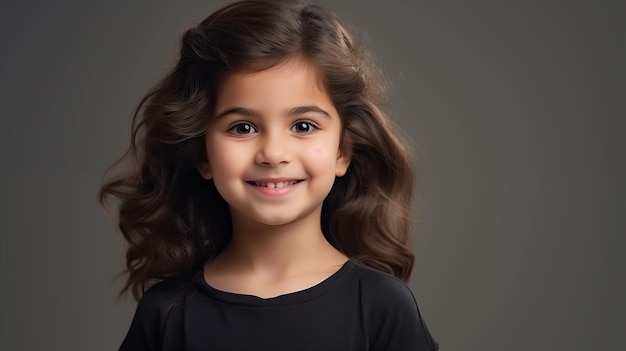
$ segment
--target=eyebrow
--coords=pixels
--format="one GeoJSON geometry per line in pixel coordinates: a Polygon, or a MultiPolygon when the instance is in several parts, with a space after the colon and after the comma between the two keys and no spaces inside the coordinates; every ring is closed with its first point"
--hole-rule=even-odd
{"type": "MultiPolygon", "coordinates": [[[[289,111],[287,115],[292,116],[300,115],[312,112],[321,114],[328,118],[331,118],[331,116],[328,112],[321,108],[317,106],[313,105],[308,105],[304,106],[298,106],[293,108],[289,111]]],[[[252,110],[246,108],[240,107],[234,107],[226,110],[222,112],[215,116],[215,120],[219,119],[227,115],[232,114],[237,114],[245,116],[258,116],[259,114],[252,110]]]]}

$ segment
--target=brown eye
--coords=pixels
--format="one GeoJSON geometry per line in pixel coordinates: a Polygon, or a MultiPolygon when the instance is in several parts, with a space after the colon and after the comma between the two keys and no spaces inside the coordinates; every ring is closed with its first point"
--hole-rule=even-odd
{"type": "Polygon", "coordinates": [[[235,135],[245,135],[255,133],[257,130],[251,124],[247,123],[239,123],[235,125],[228,129],[228,132],[235,135]]]}
{"type": "Polygon", "coordinates": [[[311,133],[319,128],[314,124],[310,122],[304,121],[298,121],[292,126],[291,130],[296,133],[301,134],[306,134],[311,133]]]}

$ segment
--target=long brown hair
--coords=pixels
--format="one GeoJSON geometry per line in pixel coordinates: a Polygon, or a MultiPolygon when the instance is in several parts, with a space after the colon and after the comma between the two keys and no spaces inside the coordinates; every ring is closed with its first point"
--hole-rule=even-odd
{"type": "Polygon", "coordinates": [[[382,107],[386,99],[384,82],[368,52],[356,43],[332,12],[319,6],[292,1],[251,0],[232,3],[216,11],[195,27],[188,30],[182,35],[179,59],[175,67],[142,99],[133,116],[130,148],[117,165],[131,163],[125,171],[109,178],[99,191],[100,202],[107,207],[112,198],[117,199],[119,227],[129,245],[126,256],[128,278],[121,293],[131,290],[137,300],[152,282],[193,272],[221,251],[231,238],[231,221],[228,205],[218,193],[212,181],[203,179],[195,167],[205,157],[204,142],[220,83],[228,74],[241,69],[264,70],[299,55],[316,65],[322,82],[342,120],[342,148],[351,152],[351,163],[346,174],[338,179],[323,204],[321,223],[322,230],[329,242],[346,255],[365,264],[408,281],[414,258],[409,243],[411,228],[410,215],[414,176],[410,153],[382,107]]]}

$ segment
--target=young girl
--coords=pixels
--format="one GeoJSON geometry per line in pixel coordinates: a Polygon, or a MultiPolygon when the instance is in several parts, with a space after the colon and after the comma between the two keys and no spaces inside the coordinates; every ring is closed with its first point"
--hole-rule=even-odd
{"type": "Polygon", "coordinates": [[[131,170],[108,181],[100,190],[100,199],[105,205],[110,197],[119,199],[119,226],[129,245],[127,255],[128,289],[140,302],[121,350],[434,350],[438,348],[421,318],[414,297],[406,285],[414,262],[409,243],[413,172],[409,153],[380,107],[385,98],[380,78],[365,54],[331,12],[323,8],[290,1],[240,1],[221,8],[182,36],[179,61],[174,69],[146,95],[135,112],[129,158],[131,170]]]}

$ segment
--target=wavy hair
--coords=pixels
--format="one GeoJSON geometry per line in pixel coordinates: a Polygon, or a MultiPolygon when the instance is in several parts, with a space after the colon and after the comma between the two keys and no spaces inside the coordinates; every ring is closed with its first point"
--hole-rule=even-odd
{"type": "Polygon", "coordinates": [[[411,210],[414,174],[411,156],[397,129],[382,109],[386,101],[385,84],[369,53],[353,39],[333,13],[323,7],[292,1],[251,0],[237,2],[224,6],[182,35],[179,58],[174,68],[145,95],[133,114],[130,148],[116,165],[126,164],[125,171],[109,177],[100,189],[99,200],[107,209],[112,199],[116,201],[119,227],[128,244],[126,256],[126,283],[120,294],[130,290],[137,300],[152,282],[172,277],[190,274],[220,252],[230,240],[232,226],[228,205],[218,193],[212,180],[203,180],[195,166],[205,158],[204,137],[211,119],[220,83],[231,73],[242,69],[263,70],[297,56],[304,57],[318,68],[320,78],[342,121],[341,148],[351,153],[351,162],[346,174],[338,178],[323,204],[321,226],[326,239],[348,257],[407,281],[411,274],[414,258],[409,242],[411,230],[411,210]]]}

